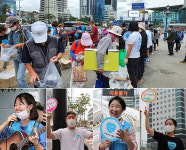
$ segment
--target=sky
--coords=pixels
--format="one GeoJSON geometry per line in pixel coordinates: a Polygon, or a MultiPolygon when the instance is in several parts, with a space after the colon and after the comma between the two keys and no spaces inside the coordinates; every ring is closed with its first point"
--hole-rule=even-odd
{"type": "MultiPolygon", "coordinates": [[[[119,16],[123,16],[124,18],[128,16],[128,10],[131,10],[132,6],[132,3],[145,3],[145,7],[147,8],[158,7],[165,6],[169,4],[170,6],[172,5],[176,5],[183,4],[184,2],[184,0],[118,0],[118,9],[117,7],[118,13],[118,19],[119,17],[119,16]]],[[[33,1],[27,0],[21,0],[21,10],[30,11],[39,11],[40,1],[41,0],[31,0],[33,1]]],[[[79,0],[68,0],[68,8],[71,12],[73,16],[78,17],[79,13],[79,0]]],[[[17,10],[19,5],[19,0],[16,0],[17,6],[17,10]]]]}

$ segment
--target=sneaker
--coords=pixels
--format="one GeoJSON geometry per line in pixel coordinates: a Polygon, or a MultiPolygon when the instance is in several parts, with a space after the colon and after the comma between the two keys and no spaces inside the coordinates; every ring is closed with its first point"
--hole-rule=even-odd
{"type": "Polygon", "coordinates": [[[186,64],[186,60],[184,60],[182,61],[179,62],[182,63],[186,64]]]}
{"type": "Polygon", "coordinates": [[[147,62],[151,61],[149,60],[151,59],[147,59],[147,62]]]}

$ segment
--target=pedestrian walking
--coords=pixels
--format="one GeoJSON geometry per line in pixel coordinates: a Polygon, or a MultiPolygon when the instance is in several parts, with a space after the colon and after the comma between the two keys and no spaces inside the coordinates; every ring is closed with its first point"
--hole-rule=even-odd
{"type": "Polygon", "coordinates": [[[63,46],[64,50],[65,49],[68,43],[69,46],[69,36],[67,32],[65,30],[63,24],[59,24],[58,27],[59,25],[59,31],[58,36],[60,41],[61,39],[63,46]]]}
{"type": "Polygon", "coordinates": [[[149,24],[149,28],[152,32],[154,36],[153,37],[152,41],[154,45],[154,51],[156,50],[156,46],[157,42],[156,44],[156,38],[158,34],[157,30],[155,29],[154,28],[153,24],[149,24]]]}
{"type": "Polygon", "coordinates": [[[168,46],[169,54],[167,54],[171,56],[174,55],[173,50],[173,48],[176,36],[176,32],[174,31],[173,26],[169,26],[170,30],[169,34],[167,38],[167,39],[164,40],[165,43],[167,40],[168,46]]]}
{"type": "MultiPolygon", "coordinates": [[[[62,56],[64,52],[64,47],[63,49],[62,41],[58,40],[57,36],[47,35],[47,28],[46,24],[40,21],[38,21],[33,24],[32,23],[31,29],[33,38],[29,40],[24,44],[22,56],[22,61],[25,65],[31,75],[30,80],[31,85],[37,81],[43,80],[44,76],[43,77],[43,72],[50,61],[54,62],[59,73],[61,76],[61,71],[59,62],[58,61],[62,56]]],[[[38,86],[34,85],[35,88],[38,88],[36,87],[38,86]]]]}
{"type": "Polygon", "coordinates": [[[153,45],[152,40],[152,35],[150,30],[146,30],[147,38],[147,58],[145,60],[145,67],[148,61],[149,63],[150,59],[150,49],[152,49],[152,43],[153,45]]]}
{"type": "MultiPolygon", "coordinates": [[[[17,49],[17,56],[15,60],[14,59],[15,74],[18,85],[18,88],[28,88],[27,81],[26,83],[25,75],[26,69],[24,63],[23,64],[21,60],[22,56],[22,50],[24,43],[28,40],[32,38],[32,36],[29,30],[26,28],[21,27],[21,26],[17,20],[17,18],[13,16],[9,16],[11,17],[7,17],[5,22],[6,22],[5,28],[6,27],[7,27],[11,29],[11,30],[8,36],[8,45],[16,45],[13,47],[17,49]]],[[[5,48],[5,44],[2,43],[2,44],[5,48]]]]}
{"type": "Polygon", "coordinates": [[[138,74],[138,83],[141,84],[143,80],[143,74],[145,70],[144,69],[144,61],[146,57],[147,59],[147,36],[146,32],[145,23],[141,22],[138,24],[140,35],[141,33],[142,40],[140,50],[140,57],[139,61],[138,74]]]}
{"type": "Polygon", "coordinates": [[[175,40],[176,46],[176,52],[178,52],[179,51],[181,47],[181,43],[180,42],[182,39],[182,33],[179,29],[179,27],[177,27],[175,28],[176,36],[175,40]]]}
{"type": "Polygon", "coordinates": [[[103,83],[103,88],[110,88],[109,81],[109,77],[110,71],[104,71],[103,66],[104,59],[104,55],[108,49],[112,49],[113,47],[112,41],[113,42],[118,42],[117,46],[118,44],[119,46],[119,37],[120,37],[122,32],[122,28],[118,26],[113,26],[112,30],[109,30],[109,34],[108,34],[99,41],[97,48],[96,57],[97,55],[97,69],[98,67],[97,73],[98,77],[101,76],[101,79],[103,83]]]}
{"type": "Polygon", "coordinates": [[[128,30],[132,33],[129,37],[126,42],[126,49],[127,51],[126,56],[124,60],[124,64],[127,64],[127,67],[129,75],[133,88],[137,88],[138,74],[138,65],[140,57],[140,53],[141,41],[141,35],[138,31],[138,23],[134,21],[129,24],[129,28],[128,30]]]}

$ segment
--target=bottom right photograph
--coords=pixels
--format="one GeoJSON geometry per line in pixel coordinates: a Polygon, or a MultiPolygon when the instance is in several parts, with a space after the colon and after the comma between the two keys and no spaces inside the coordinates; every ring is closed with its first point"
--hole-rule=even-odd
{"type": "Polygon", "coordinates": [[[186,148],[186,104],[186,89],[169,89],[165,88],[149,89],[142,88],[140,89],[94,89],[93,92],[93,149],[98,150],[166,150],[185,150],[186,148]]]}

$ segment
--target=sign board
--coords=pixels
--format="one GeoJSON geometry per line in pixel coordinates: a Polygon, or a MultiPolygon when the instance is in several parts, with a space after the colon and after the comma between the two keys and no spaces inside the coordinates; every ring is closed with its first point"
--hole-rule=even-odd
{"type": "Polygon", "coordinates": [[[124,33],[123,38],[124,41],[128,41],[127,40],[131,34],[131,33],[132,32],[128,31],[124,33]]]}
{"type": "Polygon", "coordinates": [[[52,112],[56,109],[57,105],[57,100],[53,98],[51,98],[47,100],[46,103],[46,111],[48,112],[52,112]]]}
{"type": "Polygon", "coordinates": [[[129,10],[128,15],[130,17],[134,17],[139,18],[140,16],[140,12],[138,11],[133,11],[129,10]]]}
{"type": "Polygon", "coordinates": [[[140,11],[140,13],[148,13],[148,11],[140,11]]]}
{"type": "Polygon", "coordinates": [[[117,134],[116,134],[119,129],[122,129],[122,127],[120,123],[117,119],[112,117],[107,117],[109,118],[105,118],[102,122],[100,126],[100,130],[102,135],[104,138],[105,139],[109,139],[107,140],[114,141],[118,139],[117,137],[116,139],[117,134]]]}
{"type": "Polygon", "coordinates": [[[134,96],[134,89],[103,89],[103,96],[127,96],[125,97],[130,96],[128,97],[134,96]]]}
{"type": "Polygon", "coordinates": [[[145,102],[150,102],[154,101],[157,97],[157,95],[156,91],[151,89],[146,89],[148,90],[143,91],[141,95],[141,99],[145,102]]]}
{"type": "Polygon", "coordinates": [[[144,9],[144,3],[132,3],[132,9],[137,9],[135,10],[144,9]]]}

